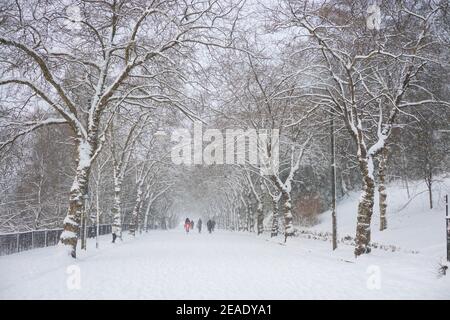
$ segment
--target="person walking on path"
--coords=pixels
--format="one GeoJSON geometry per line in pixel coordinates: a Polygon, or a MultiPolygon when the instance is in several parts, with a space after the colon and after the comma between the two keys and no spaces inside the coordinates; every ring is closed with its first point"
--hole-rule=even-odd
{"type": "Polygon", "coordinates": [[[207,229],[210,234],[212,231],[212,222],[213,221],[209,220],[207,222],[207,229]]]}
{"type": "Polygon", "coordinates": [[[113,225],[112,228],[112,243],[115,243],[116,240],[119,235],[119,229],[118,227],[113,225]]]}
{"type": "Polygon", "coordinates": [[[191,227],[191,223],[189,219],[190,218],[186,218],[184,226],[186,233],[189,233],[189,231],[191,227]]]}

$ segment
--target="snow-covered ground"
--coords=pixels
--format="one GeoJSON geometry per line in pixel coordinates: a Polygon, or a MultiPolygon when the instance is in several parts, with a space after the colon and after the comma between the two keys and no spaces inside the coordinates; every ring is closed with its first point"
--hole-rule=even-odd
{"type": "MultiPolygon", "coordinates": [[[[76,262],[61,257],[61,252],[55,247],[43,248],[7,256],[0,257],[0,299],[239,299],[450,299],[450,275],[439,278],[437,272],[438,264],[445,255],[445,234],[443,205],[436,193],[437,209],[427,210],[426,194],[421,194],[415,198],[403,210],[397,211],[406,203],[406,190],[393,186],[390,191],[388,215],[389,229],[381,233],[374,230],[373,241],[395,245],[420,253],[394,252],[378,250],[354,260],[352,246],[341,244],[337,251],[331,252],[330,243],[301,237],[289,240],[285,246],[280,239],[270,239],[266,236],[258,237],[253,234],[219,231],[212,234],[194,232],[186,236],[181,228],[170,231],[153,231],[133,239],[125,237],[124,241],[113,245],[108,235],[101,238],[100,249],[96,250],[93,241],[88,242],[88,251],[79,251],[79,257],[76,262]],[[80,281],[77,287],[78,272],[80,281]]],[[[356,193],[340,203],[338,210],[340,236],[354,235],[356,193]]],[[[312,230],[329,230],[329,214],[321,215],[322,222],[312,230]]],[[[421,186],[417,186],[415,193],[421,192],[421,186]]],[[[376,214],[374,229],[378,227],[376,214]]]]}

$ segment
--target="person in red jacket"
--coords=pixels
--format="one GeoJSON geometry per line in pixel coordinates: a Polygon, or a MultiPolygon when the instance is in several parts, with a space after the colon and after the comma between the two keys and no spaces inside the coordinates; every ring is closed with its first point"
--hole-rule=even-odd
{"type": "Polygon", "coordinates": [[[186,218],[185,222],[184,227],[186,231],[186,233],[189,233],[189,231],[191,227],[191,223],[189,219],[190,218],[186,218]]]}

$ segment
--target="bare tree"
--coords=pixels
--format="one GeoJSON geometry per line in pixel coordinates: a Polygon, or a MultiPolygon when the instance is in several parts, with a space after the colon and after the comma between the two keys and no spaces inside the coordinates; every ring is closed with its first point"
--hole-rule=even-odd
{"type": "Polygon", "coordinates": [[[374,202],[375,183],[374,172],[374,158],[384,150],[399,113],[417,106],[436,102],[435,98],[422,84],[417,77],[426,64],[434,62],[427,45],[433,22],[439,15],[443,3],[432,1],[424,6],[414,3],[401,3],[383,2],[382,7],[388,14],[384,22],[382,34],[366,28],[365,6],[352,1],[346,1],[338,8],[333,6],[334,0],[317,3],[285,1],[278,13],[278,26],[299,28],[308,32],[312,41],[302,43],[303,47],[298,51],[299,55],[306,52],[317,52],[317,72],[313,77],[310,94],[312,103],[331,109],[336,116],[341,118],[357,147],[357,157],[363,185],[363,191],[358,208],[355,255],[357,256],[370,251],[370,228],[374,202]],[[428,98],[416,100],[410,94],[410,90],[418,90],[428,94],[428,98]],[[411,27],[415,28],[415,32],[409,32],[411,27]],[[373,116],[378,110],[378,117],[373,116]]]}
{"type": "Polygon", "coordinates": [[[43,126],[66,124],[72,129],[76,144],[76,173],[71,189],[68,214],[64,222],[64,231],[60,239],[69,249],[71,256],[75,258],[80,219],[83,208],[83,196],[87,190],[92,163],[102,148],[108,126],[112,119],[104,116],[122,103],[145,106],[145,101],[155,101],[161,103],[170,103],[190,115],[180,102],[172,100],[167,94],[168,90],[179,91],[168,84],[163,87],[154,83],[164,83],[164,77],[169,71],[176,75],[180,74],[175,67],[180,58],[189,51],[189,45],[199,44],[232,47],[223,39],[228,30],[224,23],[219,33],[214,25],[225,21],[236,5],[217,1],[194,1],[190,2],[166,1],[152,1],[144,4],[140,1],[103,1],[73,2],[79,9],[80,17],[71,17],[65,3],[33,1],[23,2],[7,1],[2,4],[3,20],[1,26],[0,44],[5,58],[1,62],[2,74],[1,86],[19,87],[37,102],[39,106],[47,105],[58,113],[59,117],[21,124],[21,128],[9,141],[2,142],[1,149],[14,142],[17,138],[43,126]]]}

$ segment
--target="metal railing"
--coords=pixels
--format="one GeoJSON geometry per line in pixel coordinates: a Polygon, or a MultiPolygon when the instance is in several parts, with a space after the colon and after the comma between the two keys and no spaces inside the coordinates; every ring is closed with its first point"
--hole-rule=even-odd
{"type": "MultiPolygon", "coordinates": [[[[58,244],[63,228],[59,229],[39,230],[24,232],[12,233],[4,234],[0,234],[0,256],[7,255],[37,248],[41,248],[51,246],[58,244]]],[[[101,224],[99,227],[99,235],[103,235],[110,234],[112,230],[112,224],[101,224]]],[[[95,238],[96,234],[96,225],[91,225],[87,227],[86,233],[88,238],[95,238]]],[[[124,224],[121,231],[125,231],[129,230],[130,225],[124,224]]]]}

